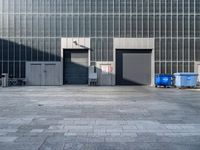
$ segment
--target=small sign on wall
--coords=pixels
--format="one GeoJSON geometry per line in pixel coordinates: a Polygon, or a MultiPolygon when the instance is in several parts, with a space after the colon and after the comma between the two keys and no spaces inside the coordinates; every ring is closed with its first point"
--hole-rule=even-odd
{"type": "Polygon", "coordinates": [[[113,70],[111,65],[101,65],[101,68],[102,74],[107,74],[112,73],[112,69],[113,70]]]}

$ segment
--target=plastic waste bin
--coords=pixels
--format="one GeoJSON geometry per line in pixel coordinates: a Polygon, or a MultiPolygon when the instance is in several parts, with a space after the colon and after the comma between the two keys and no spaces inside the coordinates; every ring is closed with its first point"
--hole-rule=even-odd
{"type": "Polygon", "coordinates": [[[196,73],[177,73],[173,74],[175,75],[175,86],[180,88],[184,87],[188,87],[192,88],[193,87],[195,88],[197,85],[198,74],[196,73]]]}
{"type": "Polygon", "coordinates": [[[173,84],[173,80],[174,76],[173,75],[163,74],[159,74],[155,76],[155,86],[157,87],[161,86],[166,87],[171,87],[173,84]]]}
{"type": "Polygon", "coordinates": [[[3,73],[1,77],[2,81],[2,87],[7,87],[8,85],[8,74],[4,73],[3,73]]]}

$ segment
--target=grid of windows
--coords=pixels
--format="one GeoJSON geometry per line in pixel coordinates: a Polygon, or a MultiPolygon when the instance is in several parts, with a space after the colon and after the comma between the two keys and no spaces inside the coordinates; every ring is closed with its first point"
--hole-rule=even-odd
{"type": "Polygon", "coordinates": [[[0,0],[0,73],[4,72],[8,72],[10,76],[20,78],[25,76],[25,61],[60,61],[60,55],[61,37],[87,37],[91,38],[91,61],[113,61],[113,37],[143,38],[155,38],[155,53],[156,73],[171,73],[179,71],[194,71],[194,61],[200,61],[200,0],[0,0]]]}

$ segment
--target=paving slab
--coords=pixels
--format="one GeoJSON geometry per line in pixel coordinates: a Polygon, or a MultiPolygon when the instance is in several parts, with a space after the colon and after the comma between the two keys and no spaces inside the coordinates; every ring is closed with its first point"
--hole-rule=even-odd
{"type": "Polygon", "coordinates": [[[18,87],[0,88],[0,149],[3,150],[64,150],[152,150],[189,150],[199,150],[200,148],[200,94],[198,91],[190,90],[164,89],[156,89],[152,87],[128,86],[104,87],[72,86],[62,86],[58,87],[18,87]]]}

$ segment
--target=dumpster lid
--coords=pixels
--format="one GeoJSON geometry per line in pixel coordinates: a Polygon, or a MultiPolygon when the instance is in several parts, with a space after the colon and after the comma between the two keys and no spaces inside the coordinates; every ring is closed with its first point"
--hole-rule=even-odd
{"type": "Polygon", "coordinates": [[[187,72],[183,72],[179,73],[176,73],[173,75],[178,76],[198,76],[198,74],[197,73],[187,72]]]}

